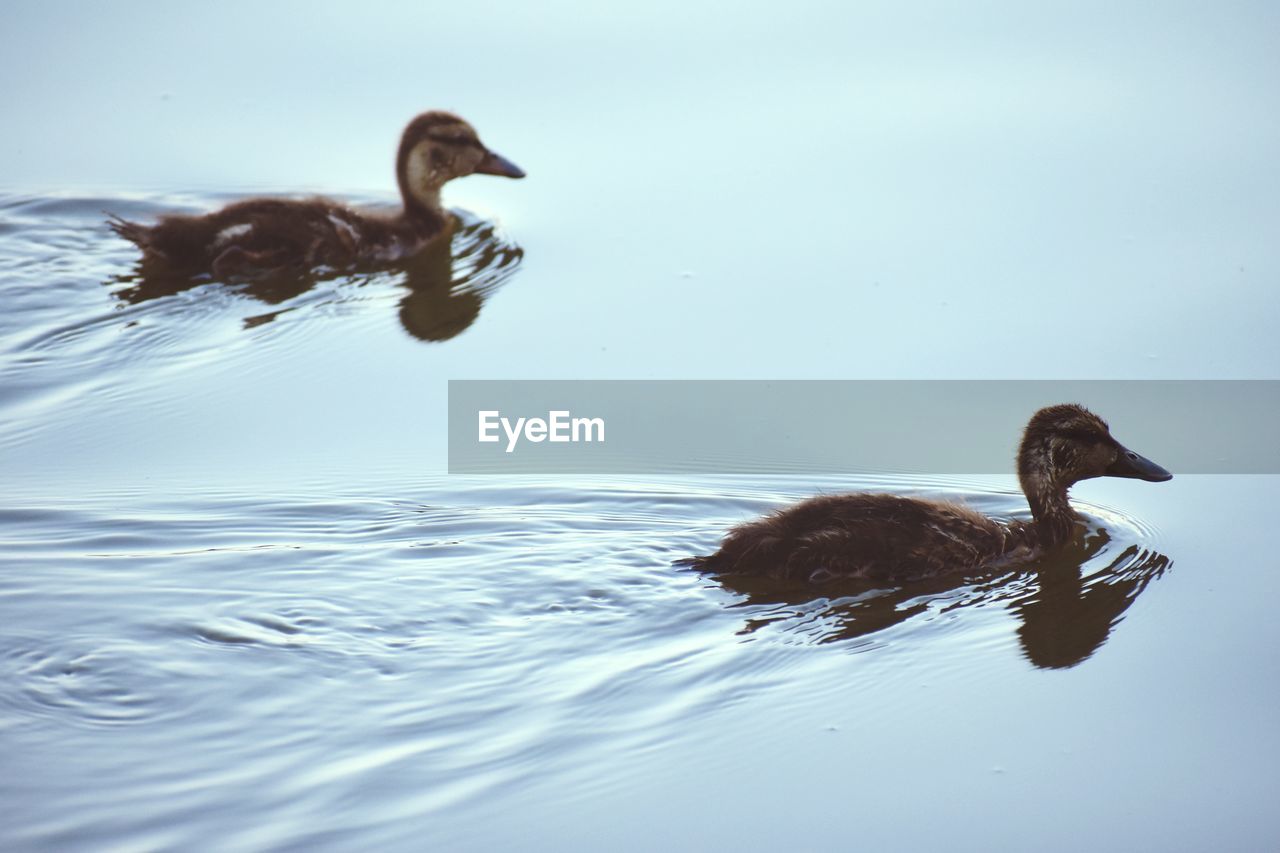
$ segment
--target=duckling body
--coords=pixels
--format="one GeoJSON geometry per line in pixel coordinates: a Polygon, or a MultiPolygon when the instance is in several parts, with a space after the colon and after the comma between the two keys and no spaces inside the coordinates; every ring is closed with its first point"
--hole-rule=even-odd
{"type": "Polygon", "coordinates": [[[874,581],[912,581],[953,572],[973,571],[995,562],[995,558],[1031,558],[1032,546],[1015,526],[1002,524],[960,504],[885,494],[821,495],[733,529],[717,552],[694,563],[698,568],[715,572],[758,575],[815,582],[839,578],[856,578],[874,581]]]}
{"type": "Polygon", "coordinates": [[[447,231],[450,219],[440,203],[440,190],[449,179],[477,173],[519,178],[525,175],[517,166],[483,146],[472,126],[453,114],[433,110],[416,117],[404,130],[397,156],[396,173],[404,208],[393,216],[362,212],[323,197],[303,200],[258,198],[241,201],[202,216],[172,215],[148,226],[113,217],[109,224],[116,233],[140,247],[144,264],[192,275],[207,272],[219,277],[250,275],[292,268],[343,268],[368,263],[392,262],[415,254],[447,231]]]}
{"type": "Polygon", "coordinates": [[[716,553],[691,561],[695,568],[716,573],[764,576],[816,582],[839,577],[885,582],[904,582],[955,573],[972,572],[1030,560],[1070,539],[1077,520],[1066,495],[1069,487],[1080,480],[1101,476],[1129,477],[1153,481],[1165,481],[1173,476],[1156,464],[1127,449],[1111,437],[1106,423],[1081,406],[1068,404],[1040,409],[1026,426],[1018,457],[1019,480],[1032,508],[1032,521],[1000,522],[959,504],[884,494],[852,494],[815,497],[731,530],[716,553]]]}

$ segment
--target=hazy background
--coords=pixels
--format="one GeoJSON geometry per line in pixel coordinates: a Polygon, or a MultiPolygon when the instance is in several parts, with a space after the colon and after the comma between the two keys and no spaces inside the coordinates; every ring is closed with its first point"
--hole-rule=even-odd
{"type": "MultiPolygon", "coordinates": [[[[450,378],[1275,378],[1280,346],[1273,329],[1279,312],[1280,112],[1273,108],[1280,64],[1280,12],[1271,4],[955,3],[645,4],[439,4],[231,3],[214,6],[11,2],[0,38],[0,188],[77,196],[192,193],[197,207],[221,203],[200,193],[287,191],[359,192],[394,200],[392,157],[402,124],[422,108],[452,108],[472,121],[489,144],[529,171],[526,181],[473,177],[448,187],[445,200],[496,219],[527,252],[522,270],[465,334],[437,348],[336,320],[298,335],[270,362],[271,384],[247,387],[230,338],[179,366],[186,377],[182,411],[134,389],[132,407],[95,408],[92,440],[69,402],[26,456],[92,467],[108,455],[161,476],[186,465],[187,447],[166,455],[164,435],[196,436],[204,454],[256,455],[252,469],[277,471],[283,460],[231,435],[251,427],[269,449],[289,445],[300,470],[332,470],[338,444],[351,465],[443,469],[445,381],[450,378]],[[389,408],[375,458],[360,458],[363,432],[349,414],[389,408]]],[[[128,270],[131,252],[121,243],[109,269],[128,270]]],[[[90,197],[85,212],[110,205],[90,197]]]]}

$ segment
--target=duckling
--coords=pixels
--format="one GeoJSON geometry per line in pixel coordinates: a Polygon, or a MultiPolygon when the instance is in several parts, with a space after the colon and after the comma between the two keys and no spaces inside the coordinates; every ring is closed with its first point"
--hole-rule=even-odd
{"type": "Polygon", "coordinates": [[[512,162],[484,147],[472,126],[458,116],[442,111],[429,111],[414,118],[403,132],[396,160],[396,174],[404,209],[393,216],[359,212],[324,197],[304,200],[257,198],[241,201],[205,215],[169,215],[150,227],[112,216],[108,224],[118,234],[142,249],[144,265],[192,275],[210,273],[219,278],[256,275],[288,268],[347,267],[362,263],[387,263],[411,256],[449,229],[450,220],[439,199],[442,186],[451,179],[477,173],[519,178],[526,174],[512,162]]]}
{"type": "Polygon", "coordinates": [[[1004,566],[1032,559],[1071,540],[1077,519],[1066,494],[1080,480],[1103,476],[1134,478],[1158,483],[1173,478],[1167,470],[1116,442],[1103,419],[1077,404],[1061,404],[1037,410],[1026,426],[1017,456],[1018,478],[1031,507],[1032,521],[998,521],[956,503],[882,494],[851,494],[814,497],[731,530],[716,553],[689,561],[694,568],[714,573],[763,576],[817,582],[841,577],[883,582],[901,582],[1004,566]]]}

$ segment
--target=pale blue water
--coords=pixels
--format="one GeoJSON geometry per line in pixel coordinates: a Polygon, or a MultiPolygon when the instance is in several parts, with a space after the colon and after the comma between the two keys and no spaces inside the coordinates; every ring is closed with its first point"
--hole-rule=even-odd
{"type": "Polygon", "coordinates": [[[690,8],[681,5],[444,7],[225,4],[208,10],[140,4],[11,7],[0,50],[0,434],[0,847],[7,849],[666,849],[1246,850],[1275,848],[1276,570],[1267,515],[1280,487],[1274,477],[1178,476],[1167,484],[1092,480],[1073,492],[1090,525],[1076,550],[1040,568],[893,592],[727,587],[674,564],[711,549],[730,525],[821,490],[872,488],[962,499],[999,516],[1026,514],[1012,478],[830,477],[462,478],[445,475],[445,382],[465,378],[1276,378],[1280,275],[1276,15],[1270,6],[910,5],[690,8]],[[522,182],[472,176],[445,191],[466,224],[447,259],[277,293],[210,284],[171,294],[136,289],[133,248],[106,231],[103,210],[141,218],[212,207],[251,191],[319,191],[360,202],[394,202],[390,159],[404,121],[427,107],[455,108],[530,176],[522,182]]]}

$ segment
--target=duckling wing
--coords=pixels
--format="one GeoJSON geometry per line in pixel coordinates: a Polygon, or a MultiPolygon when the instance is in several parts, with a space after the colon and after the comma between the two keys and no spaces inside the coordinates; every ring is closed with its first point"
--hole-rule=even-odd
{"type": "Polygon", "coordinates": [[[215,269],[235,265],[259,269],[289,266],[345,265],[354,261],[358,254],[360,234],[351,220],[353,215],[340,205],[321,199],[302,201],[259,199],[233,205],[212,216],[215,229],[208,250],[215,269]]]}
{"type": "Polygon", "coordinates": [[[291,266],[337,265],[351,263],[358,254],[360,239],[358,218],[343,206],[327,200],[250,199],[204,215],[168,215],[149,228],[117,218],[109,224],[120,235],[142,247],[146,259],[189,270],[210,270],[219,275],[251,272],[291,266]]]}
{"type": "Polygon", "coordinates": [[[1002,525],[965,507],[954,504],[889,495],[857,494],[817,497],[732,530],[719,551],[697,566],[713,571],[815,581],[841,577],[888,582],[899,582],[976,569],[1002,554],[1006,536],[1002,525]]]}

